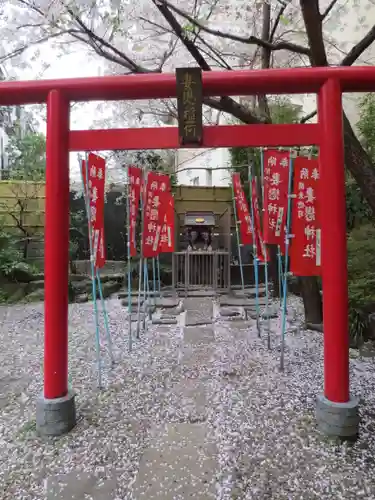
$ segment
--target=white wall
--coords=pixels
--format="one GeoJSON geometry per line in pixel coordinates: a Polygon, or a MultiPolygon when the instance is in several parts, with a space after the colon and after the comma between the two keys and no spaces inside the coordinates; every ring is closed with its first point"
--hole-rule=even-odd
{"type": "Polygon", "coordinates": [[[218,149],[181,149],[176,151],[175,162],[175,169],[177,176],[177,183],[183,185],[216,186],[225,186],[229,185],[229,174],[228,167],[230,164],[230,159],[229,150],[224,148],[218,149]]]}

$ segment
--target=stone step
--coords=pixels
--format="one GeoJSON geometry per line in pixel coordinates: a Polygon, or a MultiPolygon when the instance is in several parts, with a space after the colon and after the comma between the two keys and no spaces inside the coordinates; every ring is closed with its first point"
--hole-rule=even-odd
{"type": "MultiPolygon", "coordinates": [[[[244,297],[256,297],[256,288],[254,287],[255,288],[250,288],[242,290],[233,290],[233,294],[234,296],[239,298],[244,297]]],[[[258,296],[264,296],[266,292],[266,288],[264,286],[260,286],[259,288],[258,286],[258,296]]]]}
{"type": "MultiPolygon", "coordinates": [[[[254,298],[238,297],[221,297],[220,300],[220,306],[231,307],[256,307],[256,299],[254,298]]],[[[266,305],[267,301],[265,297],[259,297],[258,303],[261,307],[262,306],[266,305]]]]}
{"type": "Polygon", "coordinates": [[[178,307],[180,300],[176,297],[158,297],[154,299],[152,299],[152,304],[157,308],[165,308],[165,309],[178,307]]]}
{"type": "MultiPolygon", "coordinates": [[[[133,306],[137,306],[138,304],[138,297],[132,297],[131,300],[131,305],[133,306]]],[[[121,305],[127,307],[128,305],[128,298],[125,298],[121,299],[121,305]]],[[[144,304],[142,303],[144,302],[142,296],[140,300],[140,305],[144,304]]]]}
{"type": "Polygon", "coordinates": [[[203,299],[199,298],[186,298],[183,303],[184,308],[186,311],[185,326],[194,326],[203,325],[207,324],[212,323],[213,311],[213,303],[211,299],[207,298],[203,299]]]}
{"type": "Polygon", "coordinates": [[[219,292],[216,291],[212,289],[208,290],[203,289],[199,290],[187,290],[187,292],[186,293],[184,289],[178,289],[178,294],[183,297],[187,295],[187,297],[198,297],[196,298],[203,297],[216,297],[219,292]]]}
{"type": "Polygon", "coordinates": [[[207,344],[211,343],[215,341],[214,331],[212,326],[206,327],[184,327],[184,342],[194,345],[207,344]]]}
{"type": "Polygon", "coordinates": [[[132,488],[132,498],[139,500],[174,500],[180,498],[196,498],[200,500],[210,500],[216,498],[216,474],[218,467],[215,446],[207,441],[207,429],[205,423],[180,423],[178,424],[168,424],[162,428],[155,428],[152,432],[153,437],[149,447],[145,451],[141,459],[138,473],[132,488]]]}
{"type": "Polygon", "coordinates": [[[177,324],[177,319],[174,317],[170,317],[166,318],[160,317],[162,318],[153,318],[152,320],[152,324],[159,325],[173,325],[177,324]]]}

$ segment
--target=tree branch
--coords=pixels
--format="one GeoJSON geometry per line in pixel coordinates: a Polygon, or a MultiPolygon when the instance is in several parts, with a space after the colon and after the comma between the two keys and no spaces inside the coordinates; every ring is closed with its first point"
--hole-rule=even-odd
{"type": "Polygon", "coordinates": [[[349,52],[340,63],[341,66],[351,66],[375,40],[375,24],[361,41],[356,44],[352,48],[349,52]]]}
{"type": "MultiPolygon", "coordinates": [[[[196,46],[186,35],[182,27],[164,2],[160,2],[160,0],[152,0],[155,5],[168,23],[177,36],[200,67],[205,71],[211,71],[211,67],[202,55],[196,46]]],[[[227,112],[247,124],[255,123],[259,123],[260,121],[257,117],[253,116],[248,110],[229,97],[224,96],[219,99],[207,98],[203,98],[203,103],[219,111],[227,112]]]]}
{"type": "Polygon", "coordinates": [[[242,122],[248,124],[256,124],[265,123],[265,121],[251,113],[249,110],[229,97],[222,97],[218,99],[205,97],[203,100],[204,104],[213,108],[220,112],[224,112],[230,114],[242,122]]]}
{"type": "Polygon", "coordinates": [[[172,4],[166,0],[153,0],[154,5],[165,5],[172,11],[179,15],[201,30],[211,35],[250,45],[257,45],[268,49],[272,51],[287,50],[297,53],[310,56],[310,51],[308,48],[289,42],[282,41],[274,44],[254,36],[244,37],[239,36],[229,33],[214,29],[208,28],[185,12],[172,4]]]}
{"type": "Polygon", "coordinates": [[[272,43],[276,32],[279,25],[282,17],[286,9],[287,5],[287,4],[281,7],[276,18],[273,26],[271,30],[269,38],[269,42],[272,43]]]}
{"type": "MultiPolygon", "coordinates": [[[[270,40],[271,9],[270,4],[264,1],[262,10],[263,12],[262,30],[261,39],[264,40],[270,40]]],[[[259,107],[261,112],[264,116],[268,122],[271,122],[271,117],[267,99],[266,95],[263,94],[258,96],[259,107]]],[[[270,69],[271,50],[265,47],[261,47],[261,69],[270,69]]]]}
{"type": "Polygon", "coordinates": [[[188,36],[186,35],[184,30],[180,24],[169,9],[168,6],[159,0],[152,0],[153,3],[168,23],[174,32],[197,63],[202,70],[206,71],[210,71],[211,69],[209,65],[196,46],[193,41],[189,40],[188,36]]]}
{"type": "Polygon", "coordinates": [[[330,13],[335,5],[337,4],[338,0],[332,0],[331,2],[321,16],[321,20],[323,21],[330,13]]]}
{"type": "Polygon", "coordinates": [[[91,29],[87,27],[83,21],[68,7],[67,11],[75,21],[88,38],[86,42],[94,49],[96,53],[125,67],[134,73],[146,73],[159,72],[159,70],[151,70],[143,67],[137,64],[122,52],[92,31],[91,29]],[[104,47],[113,52],[117,56],[114,61],[114,56],[107,52],[108,58],[103,48],[104,47]]]}
{"type": "MultiPolygon", "coordinates": [[[[340,63],[340,66],[350,66],[354,64],[354,63],[362,54],[375,40],[375,26],[373,26],[363,39],[353,46],[349,53],[344,57],[340,63]]],[[[300,121],[300,123],[305,123],[315,116],[318,112],[316,110],[303,117],[300,121]]]]}
{"type": "Polygon", "coordinates": [[[300,0],[300,5],[304,22],[309,45],[310,51],[310,60],[312,66],[327,66],[328,64],[322,33],[322,21],[319,9],[319,0],[300,0]]]}

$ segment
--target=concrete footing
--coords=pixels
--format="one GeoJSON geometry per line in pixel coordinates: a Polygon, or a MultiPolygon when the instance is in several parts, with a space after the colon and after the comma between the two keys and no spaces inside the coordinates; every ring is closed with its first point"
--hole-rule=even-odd
{"type": "Polygon", "coordinates": [[[357,439],[359,428],[359,416],[358,412],[359,402],[359,398],[353,397],[346,403],[337,403],[329,401],[324,395],[320,395],[317,397],[316,408],[316,416],[319,430],[325,435],[331,437],[336,437],[344,439],[357,439]]]}
{"type": "Polygon", "coordinates": [[[59,436],[67,433],[75,427],[76,421],[75,395],[73,392],[69,392],[65,397],[53,399],[47,399],[42,396],[38,399],[36,407],[36,427],[38,434],[46,436],[59,436]]]}

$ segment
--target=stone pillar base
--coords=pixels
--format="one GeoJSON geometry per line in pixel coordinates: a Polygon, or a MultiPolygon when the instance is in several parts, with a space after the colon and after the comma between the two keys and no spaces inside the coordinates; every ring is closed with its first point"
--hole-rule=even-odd
{"type": "Polygon", "coordinates": [[[36,409],[36,427],[38,434],[46,436],[59,436],[67,433],[75,427],[76,423],[75,393],[69,392],[65,397],[53,399],[47,399],[42,396],[38,399],[36,409]]]}
{"type": "Polygon", "coordinates": [[[325,435],[331,437],[337,437],[343,439],[355,439],[358,437],[359,425],[359,416],[358,412],[359,402],[359,398],[351,397],[349,401],[345,403],[337,403],[329,401],[324,395],[317,396],[316,413],[317,423],[320,431],[325,435]]]}

